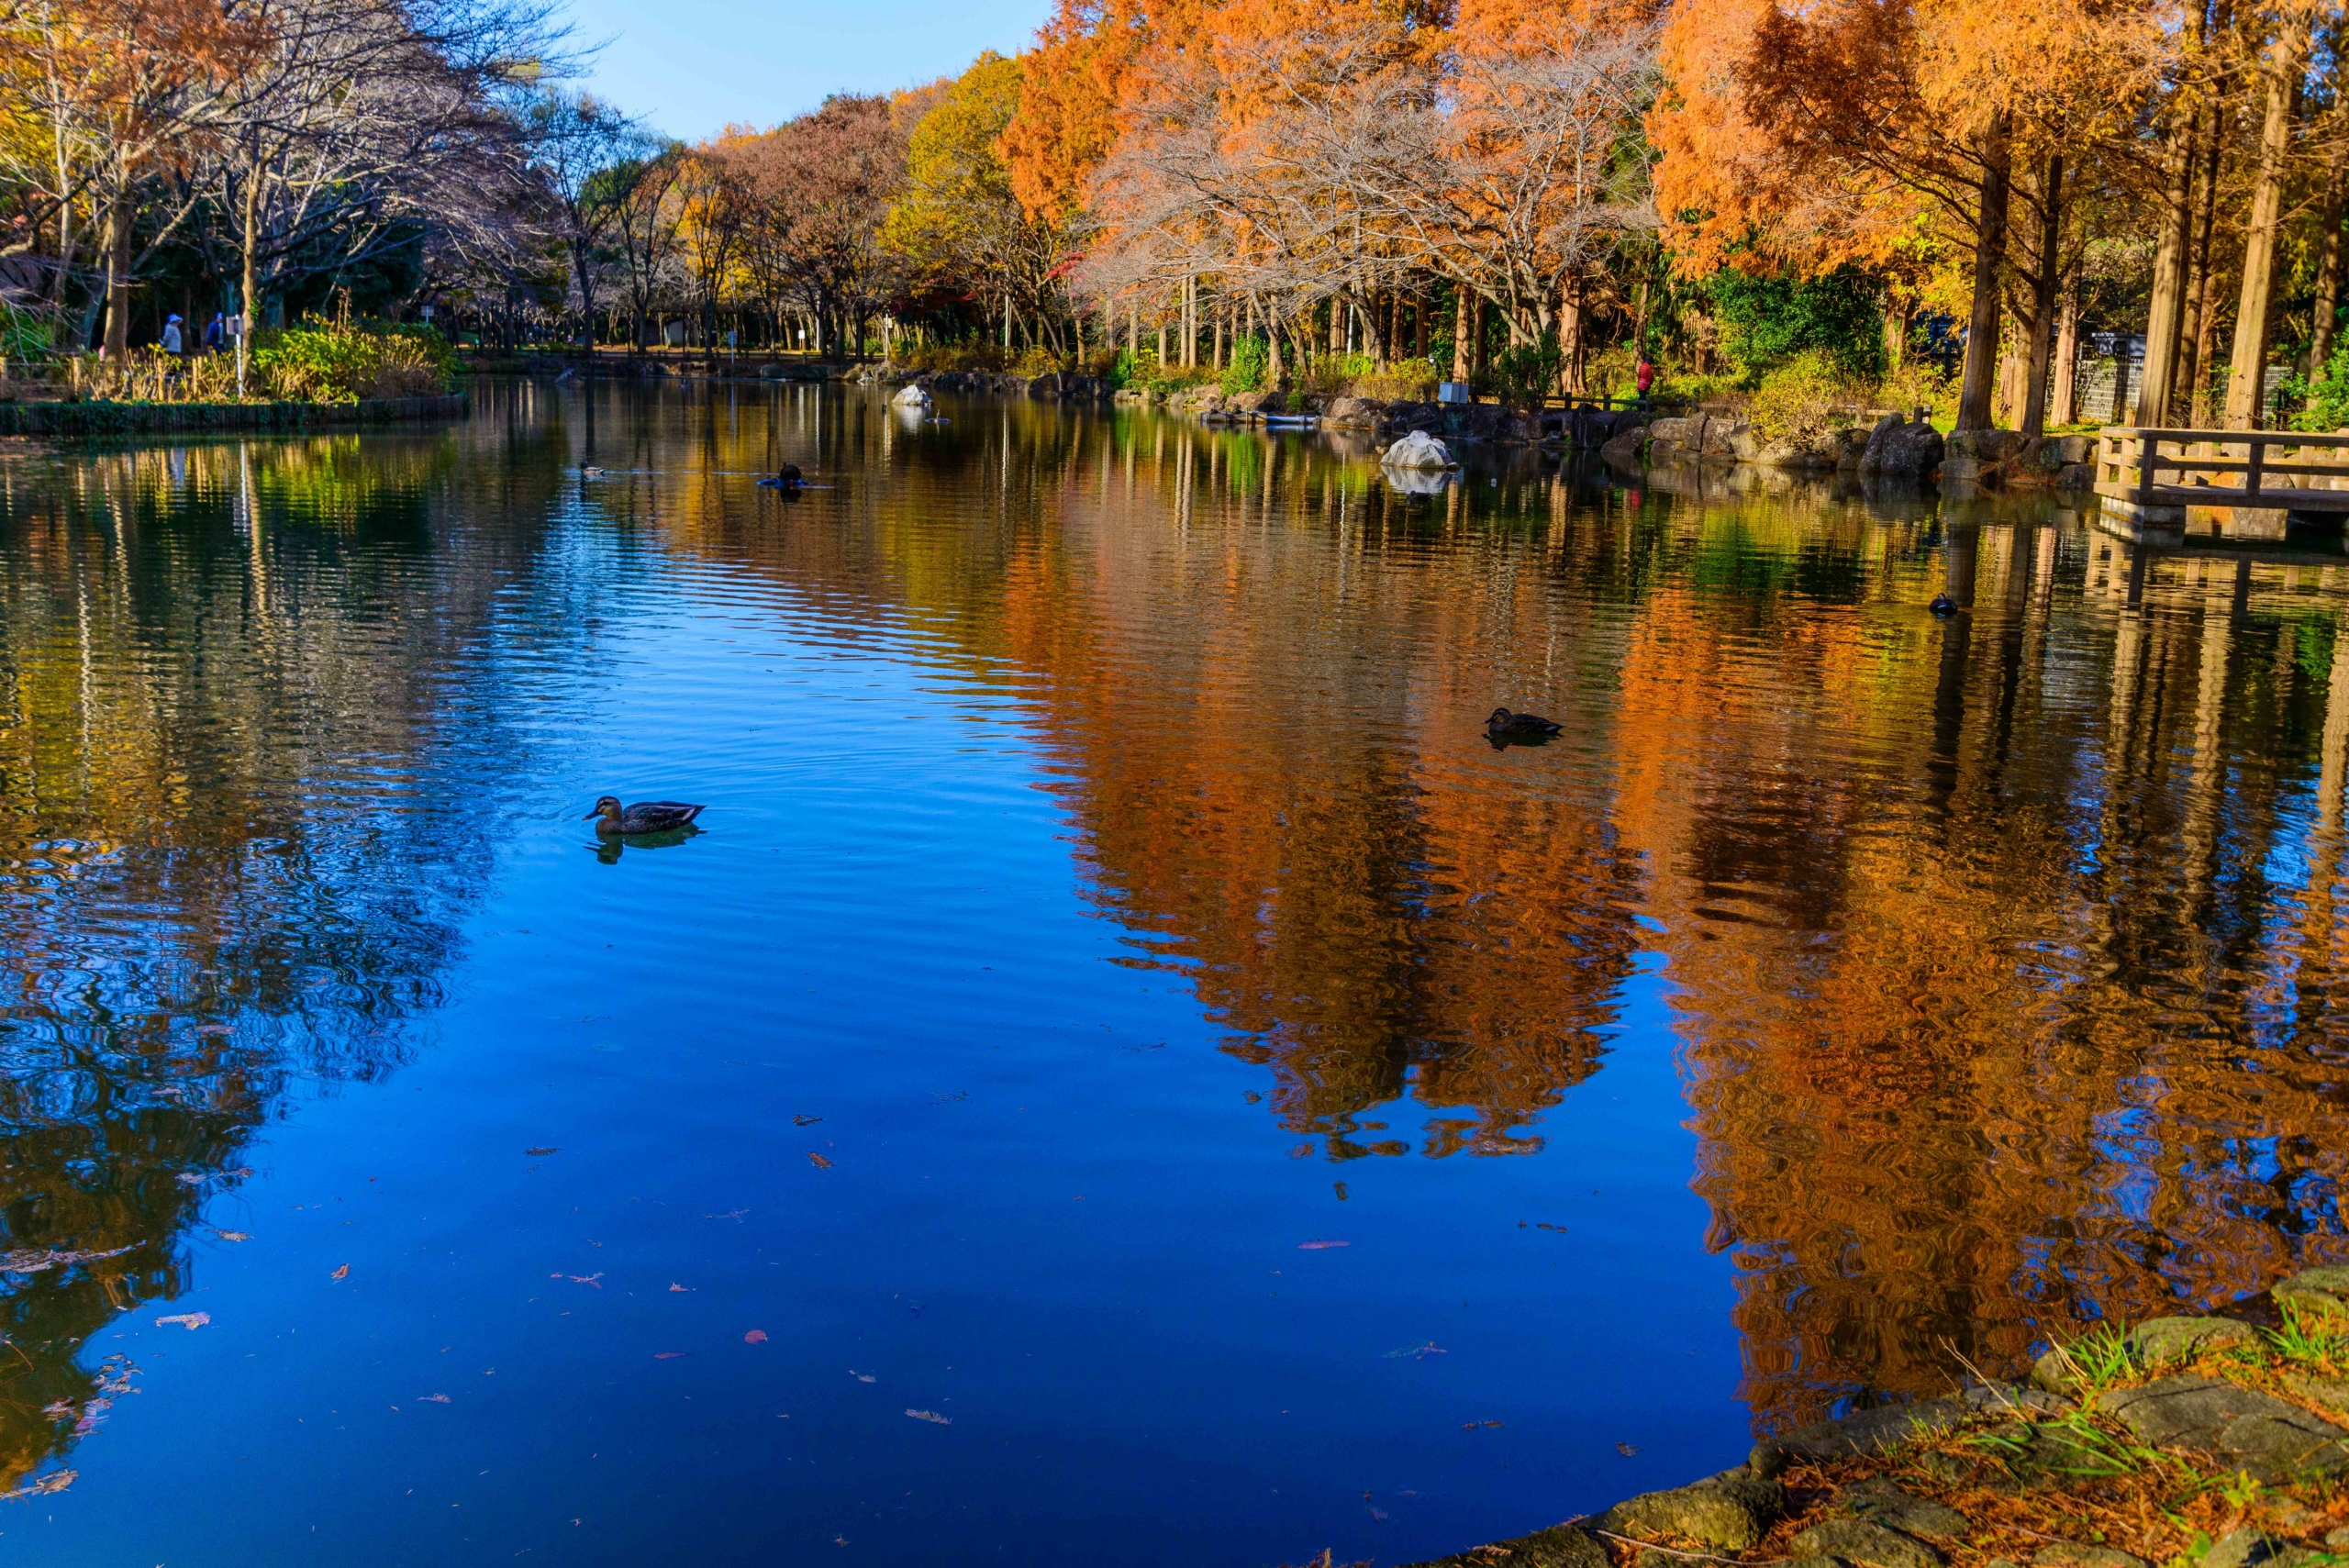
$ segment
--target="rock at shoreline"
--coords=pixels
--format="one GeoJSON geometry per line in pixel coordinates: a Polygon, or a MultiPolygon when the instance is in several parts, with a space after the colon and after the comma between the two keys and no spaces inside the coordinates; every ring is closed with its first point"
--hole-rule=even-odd
{"type": "Polygon", "coordinates": [[[1414,432],[1402,438],[1381,455],[1381,466],[1407,470],[1442,470],[1458,466],[1442,441],[1424,432],[1414,432]]]}
{"type": "Polygon", "coordinates": [[[1332,400],[1323,414],[1322,421],[1325,426],[1339,428],[1375,429],[1383,420],[1384,409],[1375,401],[1344,395],[1332,400]]]}
{"type": "Polygon", "coordinates": [[[893,406],[907,408],[924,408],[931,406],[933,400],[929,391],[918,383],[903,387],[891,400],[893,406]]]}
{"type": "Polygon", "coordinates": [[[2349,1314],[2349,1265],[2330,1265],[2303,1270],[2277,1284],[2272,1293],[2275,1301],[2307,1310],[2349,1314]]]}
{"type": "Polygon", "coordinates": [[[1873,1568],[1942,1568],[1944,1560],[1936,1550],[1908,1535],[1864,1519],[1831,1519],[1801,1532],[1789,1543],[1788,1551],[1795,1556],[1828,1556],[1873,1568]]]}
{"type": "Polygon", "coordinates": [[[1922,1539],[1932,1540],[1955,1540],[1971,1529],[1970,1521],[1955,1509],[1916,1496],[1883,1479],[1870,1479],[1846,1488],[1835,1497],[1835,1505],[1842,1512],[1922,1539]]]}
{"type": "Polygon", "coordinates": [[[2136,1359],[2149,1367],[2159,1367],[2191,1359],[2206,1351],[2257,1342],[2257,1332],[2248,1325],[2233,1319],[2207,1317],[2166,1317],[2142,1323],[2128,1334],[2126,1343],[2136,1359]]]}
{"type": "Polygon", "coordinates": [[[2266,1394],[2215,1379],[2186,1373],[2107,1395],[2097,1407],[2119,1418],[2140,1440],[2159,1447],[2179,1447],[2205,1451],[2267,1483],[2280,1484],[2309,1475],[2335,1476],[2349,1473],[2349,1432],[2305,1410],[2266,1394]]]}
{"type": "Polygon", "coordinates": [[[1409,1568],[1612,1568],[1605,1547],[1578,1526],[1568,1523],[1418,1564],[1409,1568]]]}
{"type": "Polygon", "coordinates": [[[1943,436],[1923,420],[1911,423],[1896,412],[1880,420],[1870,433],[1857,469],[1862,477],[1892,476],[1921,477],[1943,462],[1945,446],[1943,436]]]}
{"type": "Polygon", "coordinates": [[[2144,1560],[2132,1554],[2108,1548],[2070,1541],[2055,1541],[2032,1557],[2033,1568],[2150,1568],[2144,1560]]]}
{"type": "Polygon", "coordinates": [[[1687,1486],[1645,1494],[1615,1505],[1593,1521],[1597,1530],[1642,1540],[1664,1537],[1685,1538],[1729,1551],[1742,1551],[1758,1542],[1785,1510],[1785,1489],[1776,1482],[1736,1472],[1687,1486]]]}
{"type": "Polygon", "coordinates": [[[2069,1408],[2069,1402],[2051,1394],[1998,1384],[1977,1385],[1958,1397],[1871,1408],[1834,1420],[1760,1440],[1748,1464],[1758,1473],[1774,1474],[1789,1462],[1820,1462],[1887,1453],[1922,1437],[1939,1435],[1978,1415],[2007,1410],[2021,1414],[2047,1413],[2069,1408]]]}

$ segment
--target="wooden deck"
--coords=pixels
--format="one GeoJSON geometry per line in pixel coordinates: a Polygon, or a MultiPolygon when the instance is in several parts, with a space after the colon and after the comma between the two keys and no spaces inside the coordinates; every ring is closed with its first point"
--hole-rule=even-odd
{"type": "Polygon", "coordinates": [[[2106,521],[2138,538],[2181,538],[2193,512],[2202,512],[2214,534],[2242,538],[2281,539],[2289,522],[2337,521],[2349,513],[2349,436],[2269,431],[2228,431],[2115,427],[2103,429],[2098,437],[2096,489],[2106,521]]]}

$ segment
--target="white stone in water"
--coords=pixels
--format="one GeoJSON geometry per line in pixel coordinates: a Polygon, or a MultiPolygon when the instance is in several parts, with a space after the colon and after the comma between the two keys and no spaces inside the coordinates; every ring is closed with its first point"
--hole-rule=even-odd
{"type": "Polygon", "coordinates": [[[1382,466],[1408,470],[1447,469],[1458,466],[1442,440],[1425,432],[1411,432],[1395,442],[1381,457],[1382,466]]]}
{"type": "Polygon", "coordinates": [[[918,384],[907,384],[891,399],[896,406],[908,407],[927,407],[932,404],[932,398],[926,389],[918,384]]]}

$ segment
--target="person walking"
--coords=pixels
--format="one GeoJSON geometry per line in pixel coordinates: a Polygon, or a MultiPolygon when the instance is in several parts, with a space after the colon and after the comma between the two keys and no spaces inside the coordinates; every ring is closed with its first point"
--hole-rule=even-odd
{"type": "Polygon", "coordinates": [[[1643,353],[1639,359],[1635,371],[1635,384],[1638,396],[1642,403],[1647,400],[1656,374],[1655,367],[1643,353]]]}
{"type": "Polygon", "coordinates": [[[161,348],[164,352],[176,357],[184,354],[184,342],[181,316],[175,313],[168,316],[161,336],[161,348]]]}
{"type": "Polygon", "coordinates": [[[206,352],[219,352],[223,345],[225,330],[223,316],[217,312],[203,332],[203,345],[206,352]]]}

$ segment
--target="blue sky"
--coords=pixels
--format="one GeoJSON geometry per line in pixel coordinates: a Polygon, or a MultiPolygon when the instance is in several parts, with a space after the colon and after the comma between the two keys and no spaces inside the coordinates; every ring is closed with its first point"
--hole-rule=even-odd
{"type": "Polygon", "coordinates": [[[767,125],[817,106],[830,92],[886,90],[959,72],[985,48],[1012,54],[1024,46],[1050,9],[1050,0],[867,0],[848,6],[796,0],[751,6],[720,0],[571,0],[580,42],[608,41],[593,68],[588,87],[668,134],[695,140],[735,121],[767,125]]]}

